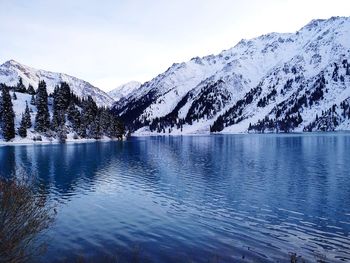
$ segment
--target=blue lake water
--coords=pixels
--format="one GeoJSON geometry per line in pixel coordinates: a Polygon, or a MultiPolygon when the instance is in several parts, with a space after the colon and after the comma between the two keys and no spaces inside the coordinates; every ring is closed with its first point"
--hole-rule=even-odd
{"type": "Polygon", "coordinates": [[[127,141],[56,145],[0,146],[0,175],[8,176],[25,171],[33,177],[35,182],[45,186],[51,199],[58,203],[56,221],[46,234],[51,239],[46,253],[41,260],[45,262],[69,261],[83,255],[93,261],[103,261],[101,256],[110,255],[117,256],[119,260],[130,261],[136,254],[146,262],[205,262],[218,258],[220,262],[288,262],[290,252],[294,252],[313,262],[320,258],[332,262],[350,262],[350,134],[339,133],[335,134],[273,135],[233,135],[133,138],[127,141]]]}

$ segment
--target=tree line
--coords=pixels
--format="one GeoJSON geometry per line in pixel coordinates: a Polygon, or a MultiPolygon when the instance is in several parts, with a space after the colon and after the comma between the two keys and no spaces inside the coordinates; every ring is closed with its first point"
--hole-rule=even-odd
{"type": "MultiPolygon", "coordinates": [[[[0,102],[0,130],[3,138],[7,141],[15,138],[16,134],[23,138],[27,137],[27,130],[33,128],[38,134],[43,135],[49,138],[56,138],[63,142],[67,138],[67,134],[73,133],[74,139],[83,138],[90,138],[99,139],[104,136],[112,138],[121,138],[125,132],[124,126],[112,112],[108,108],[102,107],[98,107],[92,97],[80,98],[73,93],[67,83],[63,82],[56,86],[52,94],[48,94],[45,81],[40,81],[36,91],[30,84],[27,89],[23,83],[21,77],[16,87],[11,87],[4,84],[0,84],[1,93],[0,102]],[[30,94],[31,98],[30,104],[36,107],[36,111],[34,123],[31,118],[31,111],[27,102],[18,127],[15,127],[15,113],[13,107],[13,100],[17,99],[16,92],[30,94]],[[52,115],[51,117],[49,108],[51,108],[52,115]],[[9,91],[13,92],[12,97],[9,91]]],[[[37,136],[32,139],[41,141],[41,136],[37,136]]]]}

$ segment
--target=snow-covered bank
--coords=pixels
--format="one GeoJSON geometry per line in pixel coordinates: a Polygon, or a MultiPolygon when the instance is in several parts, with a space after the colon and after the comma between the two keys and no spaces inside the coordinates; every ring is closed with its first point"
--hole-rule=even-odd
{"type": "Polygon", "coordinates": [[[350,130],[345,130],[325,131],[315,131],[311,132],[295,131],[287,132],[289,133],[281,132],[277,133],[272,131],[267,131],[263,133],[254,131],[247,131],[243,132],[237,131],[238,132],[228,131],[217,132],[209,133],[211,132],[201,133],[197,132],[189,133],[180,132],[164,133],[152,132],[148,130],[141,130],[141,129],[136,132],[131,134],[131,137],[150,137],[155,136],[153,137],[162,136],[175,136],[173,137],[182,136],[206,136],[211,135],[209,136],[224,135],[279,135],[283,135],[287,136],[296,135],[304,135],[306,136],[311,135],[309,136],[316,135],[327,135],[342,134],[346,134],[350,135],[350,130]]]}
{"type": "MultiPolygon", "coordinates": [[[[35,140],[28,138],[20,138],[19,136],[14,139],[10,141],[6,142],[7,141],[0,140],[0,146],[22,145],[39,145],[58,144],[62,144],[58,139],[55,139],[44,137],[43,136],[41,141],[35,140]]],[[[103,142],[121,141],[120,139],[105,137],[104,137],[100,139],[91,139],[87,138],[83,139],[74,139],[73,136],[68,136],[68,137],[63,144],[74,144],[86,143],[103,142]]],[[[124,136],[122,140],[127,140],[124,136]]]]}

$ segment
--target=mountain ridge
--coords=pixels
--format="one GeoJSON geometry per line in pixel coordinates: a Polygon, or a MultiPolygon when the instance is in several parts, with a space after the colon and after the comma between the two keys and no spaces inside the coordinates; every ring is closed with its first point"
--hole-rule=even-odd
{"type": "Polygon", "coordinates": [[[132,81],[128,82],[118,86],[118,87],[106,93],[117,102],[118,101],[123,97],[124,97],[135,91],[137,89],[142,85],[142,83],[137,81],[132,81]]]}
{"type": "Polygon", "coordinates": [[[113,107],[116,114],[120,115],[129,128],[137,134],[163,133],[178,134],[219,132],[248,132],[260,120],[268,116],[273,119],[276,127],[275,131],[298,131],[303,130],[316,118],[316,114],[322,115],[322,111],[328,110],[333,97],[334,103],[341,103],[332,96],[344,86],[342,101],[347,99],[349,87],[349,79],[346,73],[350,56],[350,44],[346,37],[350,31],[350,19],[346,17],[333,17],[329,19],[313,20],[294,33],[270,33],[248,40],[242,39],[235,46],[216,55],[205,56],[201,58],[195,57],[186,62],[174,64],[165,71],[143,85],[134,92],[120,99],[113,107]],[[326,76],[325,98],[317,102],[317,108],[314,103],[311,109],[302,106],[295,112],[289,114],[287,107],[277,116],[270,113],[274,107],[293,96],[297,99],[299,95],[306,96],[306,100],[310,100],[309,96],[316,81],[315,76],[322,74],[332,75],[335,63],[340,71],[340,82],[333,81],[331,76],[326,76]],[[298,112],[304,121],[296,123],[287,129],[280,129],[287,115],[293,116],[298,112]]]}
{"type": "Polygon", "coordinates": [[[15,86],[18,82],[19,78],[21,77],[25,86],[31,85],[36,89],[40,80],[44,80],[47,84],[47,88],[49,93],[53,92],[55,87],[61,83],[59,82],[64,82],[68,83],[72,90],[74,94],[80,97],[84,97],[91,96],[96,102],[100,106],[104,105],[108,107],[112,105],[114,101],[108,94],[86,81],[64,73],[60,73],[43,70],[30,67],[11,59],[7,61],[0,65],[0,83],[3,83],[9,86],[15,86]]]}

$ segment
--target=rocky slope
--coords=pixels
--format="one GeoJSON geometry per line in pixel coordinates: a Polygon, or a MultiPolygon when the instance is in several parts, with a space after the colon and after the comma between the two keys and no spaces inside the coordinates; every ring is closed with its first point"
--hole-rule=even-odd
{"type": "Polygon", "coordinates": [[[179,134],[221,132],[228,133],[253,132],[277,132],[333,130],[349,130],[350,64],[350,17],[333,17],[326,20],[314,20],[294,33],[272,33],[249,40],[241,40],[236,46],[217,55],[210,55],[202,58],[196,57],[187,62],[173,65],[166,71],[122,98],[114,104],[113,109],[136,134],[163,133],[179,134]]]}

